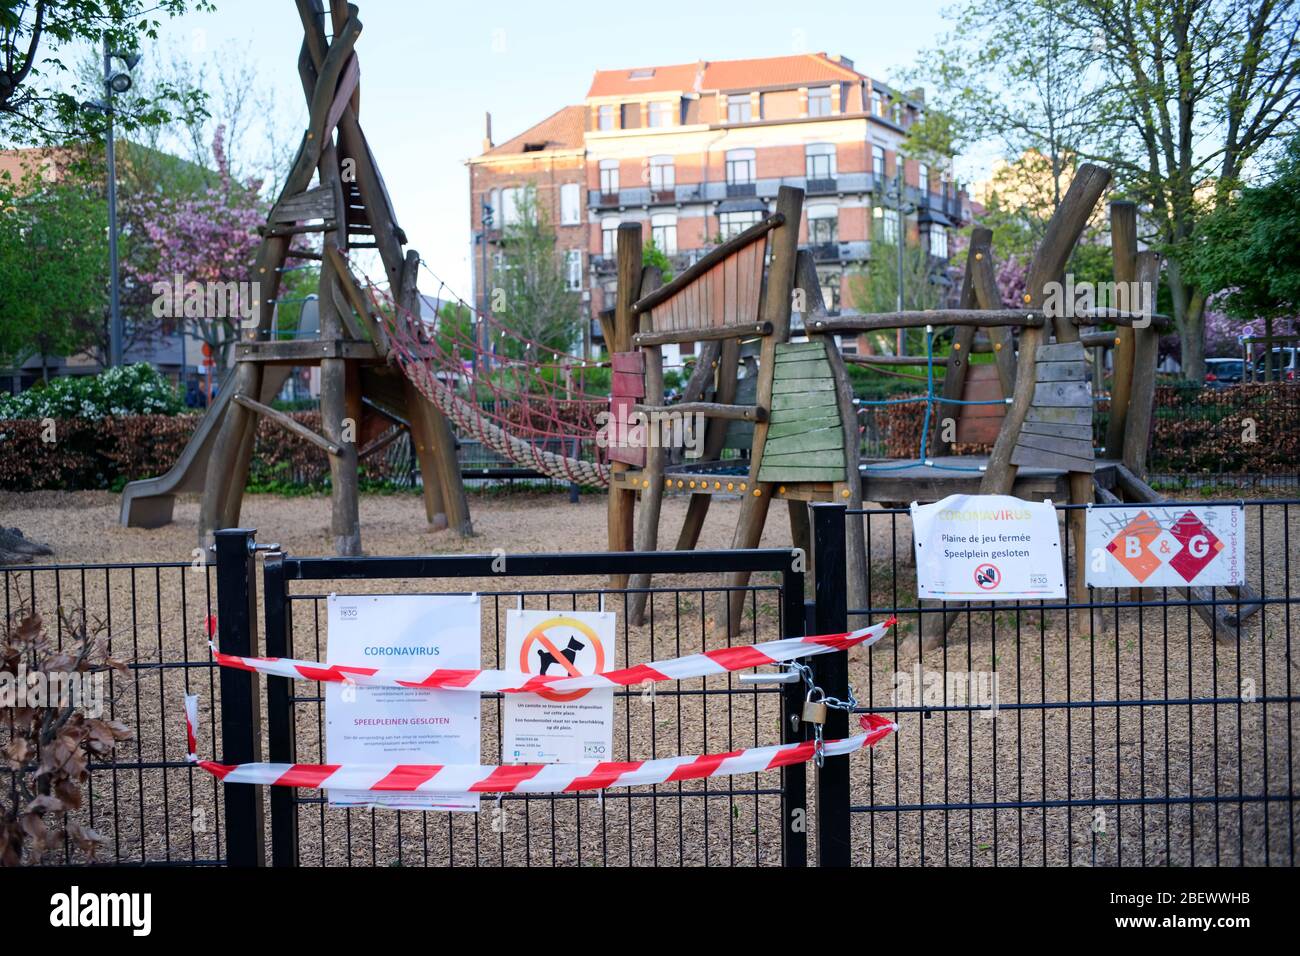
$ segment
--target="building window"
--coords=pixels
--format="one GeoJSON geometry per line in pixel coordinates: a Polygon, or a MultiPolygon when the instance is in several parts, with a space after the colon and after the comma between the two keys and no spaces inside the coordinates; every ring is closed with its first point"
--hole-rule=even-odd
{"type": "Polygon", "coordinates": [[[726,180],[728,185],[741,185],[755,183],[755,151],[750,149],[729,150],[726,154],[726,180]]]}
{"type": "Polygon", "coordinates": [[[726,212],[720,214],[720,230],[721,238],[725,241],[735,236],[760,222],[762,215],[758,210],[752,211],[726,212]]]}
{"type": "Polygon", "coordinates": [[[838,211],[837,206],[825,203],[810,205],[807,212],[808,222],[808,240],[810,245],[817,246],[838,242],[838,211]]]}
{"type": "Polygon", "coordinates": [[[615,217],[607,217],[601,220],[602,242],[602,255],[607,258],[614,258],[617,254],[617,235],[621,220],[615,217]]]}
{"type": "Polygon", "coordinates": [[[494,188],[486,198],[487,208],[482,211],[483,226],[487,229],[498,229],[501,221],[501,191],[494,188]]]}
{"type": "Polygon", "coordinates": [[[878,117],[885,117],[885,110],[884,101],[881,95],[878,91],[873,90],[871,96],[871,112],[878,117]]]}
{"type": "Polygon", "coordinates": [[[577,183],[566,183],[561,186],[560,194],[561,202],[561,225],[575,225],[581,223],[581,186],[577,183]]]}
{"type": "MultiPolygon", "coordinates": [[[[829,312],[837,312],[840,308],[840,302],[841,274],[837,271],[823,271],[819,270],[818,275],[824,306],[829,312]]],[[[851,341],[846,337],[845,342],[851,341]]]]}
{"type": "Polygon", "coordinates": [[[932,224],[929,231],[929,251],[931,256],[947,259],[949,255],[947,233],[943,226],[936,224],[932,224]]]}
{"type": "Polygon", "coordinates": [[[747,95],[728,98],[728,123],[741,123],[750,122],[752,118],[751,98],[747,95]]]}
{"type": "Polygon", "coordinates": [[[806,178],[810,181],[825,181],[834,180],[836,176],[836,147],[832,144],[810,144],[805,148],[806,160],[806,178]]]}
{"type": "Polygon", "coordinates": [[[880,146],[872,146],[872,172],[879,185],[886,178],[885,153],[884,148],[880,146]]]}
{"type": "Polygon", "coordinates": [[[523,198],[524,187],[512,187],[501,190],[500,221],[502,228],[518,224],[520,220],[520,203],[523,198]]]}
{"type": "Polygon", "coordinates": [[[566,288],[570,291],[582,291],[582,252],[579,248],[565,251],[565,264],[566,288]]]}
{"type": "Polygon", "coordinates": [[[930,174],[930,170],[928,164],[924,163],[918,163],[918,185],[923,194],[929,192],[930,174]]]}
{"type": "Polygon", "coordinates": [[[648,106],[648,126],[654,128],[672,126],[671,116],[673,104],[666,102],[650,102],[648,106]]]}
{"type": "Polygon", "coordinates": [[[808,90],[808,116],[812,117],[821,116],[828,116],[832,114],[832,104],[831,89],[827,87],[820,87],[808,90]]]}
{"type": "Polygon", "coordinates": [[[902,112],[903,106],[900,100],[895,99],[892,103],[891,110],[892,115],[891,117],[894,123],[901,126],[902,124],[902,112]]]}
{"type": "Polygon", "coordinates": [[[603,105],[598,107],[598,130],[603,131],[609,131],[615,129],[615,107],[612,105],[603,105]]]}
{"type": "Polygon", "coordinates": [[[659,250],[667,255],[677,255],[677,218],[674,213],[654,215],[651,220],[651,237],[654,244],[659,250]]]}
{"type": "Polygon", "coordinates": [[[609,195],[617,194],[619,190],[619,162],[615,160],[601,160],[600,165],[600,187],[602,194],[609,195]]]}
{"type": "Polygon", "coordinates": [[[657,193],[674,191],[675,187],[675,169],[673,156],[655,156],[650,158],[649,163],[650,187],[652,191],[657,193]]]}
{"type": "Polygon", "coordinates": [[[629,103],[624,104],[620,107],[621,117],[621,129],[635,129],[641,127],[641,103],[629,103]]]}
{"type": "Polygon", "coordinates": [[[897,210],[889,209],[882,206],[874,206],[873,211],[873,238],[877,241],[889,244],[896,244],[899,236],[899,214],[897,210]]]}

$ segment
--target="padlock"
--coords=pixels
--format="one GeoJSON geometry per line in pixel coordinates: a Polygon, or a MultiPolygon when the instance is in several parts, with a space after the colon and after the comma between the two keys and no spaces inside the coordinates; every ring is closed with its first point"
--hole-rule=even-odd
{"type": "Polygon", "coordinates": [[[806,700],[803,706],[801,718],[803,722],[818,725],[824,724],[827,718],[828,712],[827,704],[823,701],[806,700]]]}

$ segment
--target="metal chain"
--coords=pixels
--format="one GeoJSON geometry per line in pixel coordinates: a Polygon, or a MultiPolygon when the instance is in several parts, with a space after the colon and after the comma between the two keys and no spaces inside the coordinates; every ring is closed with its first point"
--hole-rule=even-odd
{"type": "MultiPolygon", "coordinates": [[[[858,701],[850,684],[848,690],[848,700],[844,701],[826,695],[823,689],[814,682],[812,666],[795,661],[785,663],[787,670],[800,674],[805,688],[805,700],[821,703],[831,709],[843,710],[850,714],[858,707],[858,701]]],[[[824,764],[825,751],[824,744],[824,729],[822,724],[814,722],[814,763],[820,769],[824,764]]]]}

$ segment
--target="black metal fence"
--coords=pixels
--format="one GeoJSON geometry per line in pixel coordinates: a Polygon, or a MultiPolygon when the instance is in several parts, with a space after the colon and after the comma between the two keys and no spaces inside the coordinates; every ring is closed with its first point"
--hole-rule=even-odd
{"type": "MultiPolygon", "coordinates": [[[[1258,610],[1219,589],[1191,599],[1179,591],[1090,591],[1088,601],[918,607],[908,510],[814,505],[814,606],[804,604],[805,577],[786,551],[511,556],[497,572],[493,556],[333,559],[267,553],[259,575],[249,533],[222,532],[216,568],[178,563],[0,568],[7,616],[35,607],[62,641],[57,607],[79,606],[107,622],[113,655],[129,660],[130,677],[113,677],[109,712],[135,731],[112,759],[93,762],[78,819],[107,840],[99,860],[126,864],[433,865],[801,865],[809,854],[825,865],[1294,865],[1296,849],[1300,680],[1290,634],[1300,593],[1291,535],[1300,500],[1248,501],[1247,575],[1258,610]],[[251,759],[323,763],[325,714],[320,686],[215,668],[205,642],[211,614],[226,651],[322,659],[324,600],[329,593],[477,592],[483,600],[483,665],[502,665],[505,611],[513,607],[618,610],[620,657],[628,664],[807,632],[824,633],[897,615],[894,634],[865,652],[815,657],[816,682],[834,697],[855,689],[860,711],[895,715],[902,730],[877,748],[808,772],[801,766],[750,776],[586,794],[508,796],[478,815],[332,808],[317,791],[223,785],[186,762],[181,696],[190,691],[203,699],[200,752],[230,764],[251,759]],[[863,521],[868,573],[867,606],[848,606],[845,565],[846,521],[863,521]],[[628,624],[627,590],[608,590],[609,573],[655,572],[644,627],[628,624]],[[739,628],[719,628],[727,607],[719,571],[753,570],[739,628]],[[918,641],[922,616],[957,614],[943,645],[923,649],[918,641]],[[1204,606],[1229,611],[1202,621],[1204,606]]],[[[803,700],[791,685],[746,684],[731,675],[617,692],[615,760],[720,751],[803,738],[791,723],[803,700]]],[[[500,696],[484,697],[484,763],[500,762],[500,696]]],[[[848,733],[848,714],[832,710],[826,736],[848,733]]],[[[75,848],[66,845],[51,862],[76,862],[75,848]]],[[[1066,525],[1064,541],[1070,563],[1079,550],[1066,525]]]]}
{"type": "MultiPolygon", "coordinates": [[[[897,639],[875,645],[825,690],[843,695],[850,677],[862,710],[897,715],[901,732],[860,760],[844,762],[829,794],[824,773],[818,806],[834,808],[820,850],[824,863],[869,865],[1295,865],[1300,674],[1292,650],[1291,625],[1300,619],[1300,569],[1292,563],[1292,526],[1300,501],[1247,501],[1247,579],[1258,595],[1245,604],[1222,588],[1192,599],[1181,591],[1090,589],[1088,601],[917,606],[909,510],[814,506],[818,626],[834,631],[849,621],[898,615],[897,639]],[[867,555],[867,608],[846,606],[845,521],[863,521],[867,555]],[[940,647],[921,647],[921,617],[957,613],[957,619],[940,647]],[[1203,622],[1197,606],[1228,611],[1203,622]]],[[[1071,564],[1080,550],[1066,528],[1064,543],[1071,564]]]]}

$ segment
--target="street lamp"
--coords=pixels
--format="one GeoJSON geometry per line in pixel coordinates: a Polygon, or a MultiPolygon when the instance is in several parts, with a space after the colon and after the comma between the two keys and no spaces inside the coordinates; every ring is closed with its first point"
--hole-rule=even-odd
{"type": "Polygon", "coordinates": [[[119,281],[116,172],[115,145],[113,123],[113,95],[126,93],[133,86],[130,71],[141,61],[140,53],[115,50],[110,47],[109,38],[106,33],[103,42],[103,71],[104,99],[82,103],[83,109],[100,111],[106,116],[106,147],[110,289],[110,339],[108,363],[110,367],[122,365],[124,336],[120,304],[119,281]],[[126,70],[115,70],[113,64],[115,58],[123,63],[126,70]]]}

